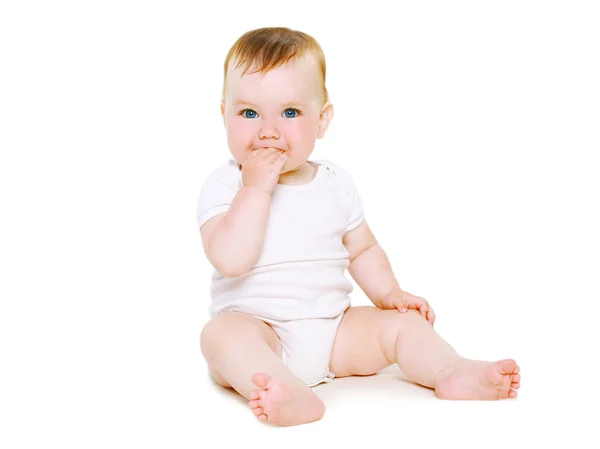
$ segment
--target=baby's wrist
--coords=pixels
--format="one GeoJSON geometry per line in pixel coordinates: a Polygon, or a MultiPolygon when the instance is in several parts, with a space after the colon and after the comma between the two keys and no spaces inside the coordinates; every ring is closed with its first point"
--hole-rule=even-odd
{"type": "Polygon", "coordinates": [[[264,190],[258,187],[250,185],[243,185],[242,188],[243,188],[251,194],[253,195],[262,196],[266,195],[271,196],[271,193],[264,190]]]}

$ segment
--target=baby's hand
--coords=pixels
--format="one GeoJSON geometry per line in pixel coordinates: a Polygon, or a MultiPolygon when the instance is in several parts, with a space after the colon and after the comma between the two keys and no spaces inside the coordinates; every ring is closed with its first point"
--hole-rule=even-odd
{"type": "Polygon", "coordinates": [[[384,310],[391,309],[396,309],[403,313],[410,309],[418,310],[423,317],[433,326],[435,319],[435,314],[429,305],[428,301],[423,298],[415,296],[400,289],[395,289],[389,293],[384,297],[382,305],[384,310]]]}
{"type": "Polygon", "coordinates": [[[272,147],[253,150],[244,162],[242,166],[242,182],[244,186],[257,188],[271,195],[278,182],[281,171],[287,159],[287,155],[272,147]]]}

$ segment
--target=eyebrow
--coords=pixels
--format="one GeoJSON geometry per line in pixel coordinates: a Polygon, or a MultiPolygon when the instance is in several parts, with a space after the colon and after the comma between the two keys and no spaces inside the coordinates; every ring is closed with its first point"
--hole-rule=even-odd
{"type": "MultiPolygon", "coordinates": [[[[290,106],[298,106],[307,107],[306,105],[300,102],[288,102],[281,105],[285,107],[290,106]]],[[[245,105],[255,107],[257,107],[257,105],[248,102],[242,101],[238,101],[234,103],[234,106],[245,105]]]]}

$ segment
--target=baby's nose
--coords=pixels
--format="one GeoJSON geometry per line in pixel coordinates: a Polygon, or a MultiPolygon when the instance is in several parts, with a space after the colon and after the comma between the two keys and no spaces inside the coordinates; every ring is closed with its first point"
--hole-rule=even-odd
{"type": "Polygon", "coordinates": [[[265,124],[261,129],[259,136],[261,140],[268,139],[277,139],[280,137],[278,129],[273,125],[267,124],[265,124]]]}

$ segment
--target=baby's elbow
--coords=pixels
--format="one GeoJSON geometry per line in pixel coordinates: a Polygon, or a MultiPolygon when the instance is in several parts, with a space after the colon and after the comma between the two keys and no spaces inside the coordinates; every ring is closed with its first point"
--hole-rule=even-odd
{"type": "Polygon", "coordinates": [[[234,262],[227,260],[227,257],[223,257],[222,253],[220,257],[215,254],[208,245],[205,249],[205,253],[210,263],[217,273],[224,277],[231,278],[237,277],[243,275],[245,271],[242,266],[237,266],[234,262]]]}
{"type": "Polygon", "coordinates": [[[235,278],[243,275],[244,274],[242,271],[226,270],[220,269],[222,270],[217,269],[217,270],[223,277],[230,278],[235,278]]]}
{"type": "Polygon", "coordinates": [[[207,253],[208,258],[212,265],[219,274],[225,277],[230,278],[240,277],[247,273],[253,268],[256,261],[253,259],[244,258],[242,253],[241,255],[239,251],[213,251],[209,246],[207,253]]]}
{"type": "Polygon", "coordinates": [[[215,264],[214,267],[216,271],[224,277],[230,278],[234,278],[242,276],[251,270],[250,269],[242,266],[225,265],[215,264]]]}

